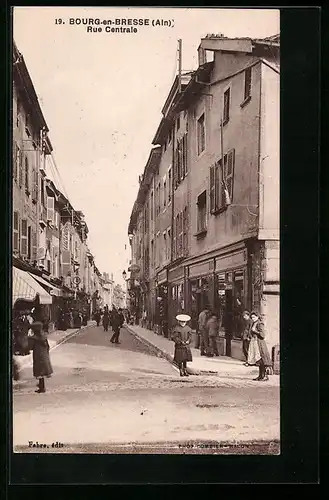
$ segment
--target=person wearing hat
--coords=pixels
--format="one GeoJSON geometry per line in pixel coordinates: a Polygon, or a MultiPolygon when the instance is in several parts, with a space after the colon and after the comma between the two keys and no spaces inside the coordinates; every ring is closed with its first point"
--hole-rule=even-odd
{"type": "Polygon", "coordinates": [[[259,376],[253,380],[260,381],[264,381],[268,380],[268,371],[272,366],[272,360],[270,355],[268,349],[265,339],[264,325],[259,314],[254,311],[250,313],[251,322],[250,332],[252,336],[251,342],[256,340],[259,353],[257,357],[258,358],[255,364],[259,366],[259,376]]]}
{"type": "Polygon", "coordinates": [[[42,393],[46,392],[45,387],[45,377],[49,378],[53,372],[52,366],[50,361],[49,350],[49,345],[46,334],[43,328],[43,323],[40,321],[34,321],[31,325],[31,329],[34,334],[30,337],[32,341],[33,357],[33,376],[38,379],[38,389],[34,392],[42,393]]]}
{"type": "Polygon", "coordinates": [[[180,314],[175,317],[178,323],[174,328],[173,332],[172,337],[175,343],[174,362],[176,362],[179,368],[180,372],[180,376],[188,376],[187,369],[187,362],[192,362],[192,354],[189,346],[192,340],[191,329],[186,323],[192,318],[188,315],[184,314],[180,314]]]}
{"type": "Polygon", "coordinates": [[[242,347],[245,358],[245,366],[249,366],[248,359],[248,354],[251,337],[251,335],[250,331],[251,325],[250,312],[246,310],[245,310],[242,315],[243,326],[242,339],[242,347]]]}
{"type": "Polygon", "coordinates": [[[33,376],[38,379],[37,390],[34,392],[41,393],[45,393],[45,377],[49,378],[53,372],[49,354],[49,345],[45,329],[47,322],[45,319],[40,303],[40,298],[38,294],[35,301],[35,306],[32,310],[33,323],[30,326],[33,333],[31,337],[33,354],[32,358],[33,360],[33,376]]]}

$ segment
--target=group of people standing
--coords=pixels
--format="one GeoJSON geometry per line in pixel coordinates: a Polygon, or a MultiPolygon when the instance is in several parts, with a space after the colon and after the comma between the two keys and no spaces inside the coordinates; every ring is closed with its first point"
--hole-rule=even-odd
{"type": "Polygon", "coordinates": [[[104,331],[108,331],[109,325],[112,328],[113,334],[110,340],[111,343],[120,344],[119,338],[121,329],[125,321],[125,319],[122,308],[117,309],[113,305],[111,312],[108,307],[109,306],[105,306],[103,311],[101,310],[97,310],[94,315],[94,318],[96,322],[97,326],[99,326],[102,319],[104,331]]]}
{"type": "MultiPolygon", "coordinates": [[[[49,350],[49,344],[47,339],[48,327],[49,323],[48,319],[45,315],[40,304],[40,297],[37,295],[34,302],[29,308],[28,304],[18,312],[16,309],[13,320],[13,353],[17,355],[28,355],[32,349],[33,371],[33,376],[38,380],[36,392],[41,393],[46,392],[45,385],[45,378],[49,378],[53,374],[53,369],[50,361],[49,350]]],[[[14,358],[13,365],[13,376],[14,380],[19,380],[19,368],[17,363],[14,358]]]]}
{"type": "MultiPolygon", "coordinates": [[[[253,380],[264,381],[268,380],[268,374],[271,370],[272,366],[272,361],[265,339],[264,325],[259,314],[256,312],[243,311],[242,318],[244,322],[242,341],[243,352],[246,360],[245,366],[259,366],[259,376],[253,380]]],[[[217,341],[219,334],[219,319],[217,313],[210,310],[210,307],[206,306],[203,311],[199,314],[198,322],[199,346],[201,355],[210,357],[214,356],[219,356],[217,341]]]]}

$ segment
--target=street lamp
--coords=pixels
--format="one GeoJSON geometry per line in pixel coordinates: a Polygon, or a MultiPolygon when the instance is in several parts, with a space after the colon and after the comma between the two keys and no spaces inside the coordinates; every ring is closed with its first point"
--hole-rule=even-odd
{"type": "Polygon", "coordinates": [[[125,270],[122,272],[122,276],[124,280],[125,282],[126,280],[126,278],[127,274],[125,270]]]}

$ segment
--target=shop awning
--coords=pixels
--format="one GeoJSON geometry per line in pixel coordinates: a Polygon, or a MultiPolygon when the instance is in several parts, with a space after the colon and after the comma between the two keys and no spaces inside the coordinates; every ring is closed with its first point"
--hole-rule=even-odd
{"type": "Polygon", "coordinates": [[[37,293],[40,295],[40,304],[52,304],[52,298],[50,294],[27,272],[19,269],[13,266],[12,283],[12,299],[14,304],[17,299],[34,300],[37,293]]]}
{"type": "Polygon", "coordinates": [[[50,293],[51,295],[60,296],[62,295],[61,290],[53,285],[52,284],[41,277],[33,274],[29,273],[32,278],[36,280],[41,284],[47,287],[51,290],[50,293]]]}

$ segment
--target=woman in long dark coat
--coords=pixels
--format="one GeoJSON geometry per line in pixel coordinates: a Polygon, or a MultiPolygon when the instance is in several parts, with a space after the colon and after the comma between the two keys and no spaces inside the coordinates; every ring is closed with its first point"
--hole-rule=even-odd
{"type": "Polygon", "coordinates": [[[33,376],[38,379],[38,389],[34,392],[42,393],[46,392],[45,389],[45,377],[49,378],[53,372],[52,366],[50,361],[49,350],[49,345],[46,334],[43,328],[43,323],[40,321],[36,321],[30,325],[33,333],[32,339],[33,351],[33,376]]]}
{"type": "Polygon", "coordinates": [[[104,331],[108,331],[109,324],[110,318],[110,316],[109,311],[107,305],[104,309],[103,319],[103,323],[104,331]]]}
{"type": "Polygon", "coordinates": [[[260,381],[264,381],[268,380],[267,369],[268,368],[272,367],[272,360],[265,340],[265,336],[264,325],[261,320],[259,316],[256,312],[251,312],[250,316],[252,323],[250,328],[250,332],[253,337],[256,337],[260,356],[260,360],[256,363],[259,367],[259,376],[255,380],[260,381]]]}
{"type": "Polygon", "coordinates": [[[183,314],[180,315],[176,316],[178,323],[174,328],[172,335],[172,337],[175,343],[174,361],[176,362],[179,368],[180,372],[180,376],[188,376],[187,369],[187,362],[192,362],[192,354],[189,346],[192,340],[191,329],[186,323],[191,319],[190,316],[183,314]]]}

